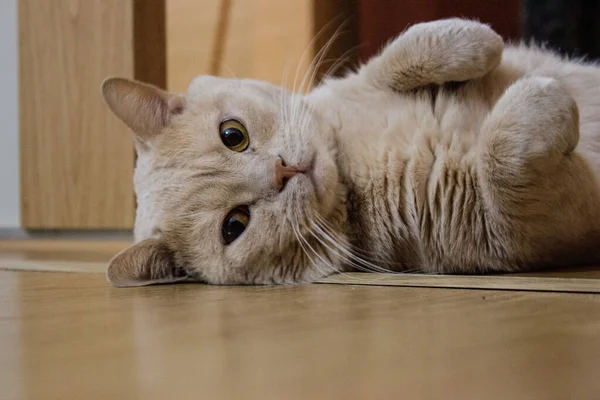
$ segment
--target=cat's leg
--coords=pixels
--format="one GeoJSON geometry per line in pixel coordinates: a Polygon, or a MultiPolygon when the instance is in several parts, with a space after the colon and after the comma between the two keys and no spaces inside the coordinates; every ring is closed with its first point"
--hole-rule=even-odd
{"type": "MultiPolygon", "coordinates": [[[[484,123],[479,143],[477,167],[480,191],[486,212],[488,239],[493,243],[487,243],[487,247],[497,256],[495,269],[504,270],[502,262],[508,260],[516,265],[542,265],[586,262],[580,256],[594,256],[590,251],[590,246],[597,249],[600,231],[600,199],[597,178],[584,158],[575,150],[579,139],[579,119],[577,105],[569,93],[555,79],[540,77],[526,77],[514,83],[499,100],[484,123]]],[[[493,257],[479,261],[483,263],[494,261],[493,257]]]]}
{"type": "Polygon", "coordinates": [[[579,121],[577,105],[569,93],[555,79],[543,77],[526,77],[511,85],[497,103],[483,124],[480,145],[479,168],[485,178],[482,183],[494,194],[494,202],[510,204],[509,198],[516,195],[520,201],[522,196],[537,197],[533,191],[545,186],[543,180],[555,176],[548,176],[548,172],[553,171],[574,151],[579,139],[579,121]]]}
{"type": "Polygon", "coordinates": [[[502,38],[486,25],[475,21],[460,19],[448,19],[417,24],[408,29],[384,49],[380,55],[370,60],[363,68],[361,72],[370,83],[378,87],[390,87],[398,91],[407,91],[431,84],[441,84],[447,82],[460,82],[482,77],[500,64],[504,45],[502,38]]]}

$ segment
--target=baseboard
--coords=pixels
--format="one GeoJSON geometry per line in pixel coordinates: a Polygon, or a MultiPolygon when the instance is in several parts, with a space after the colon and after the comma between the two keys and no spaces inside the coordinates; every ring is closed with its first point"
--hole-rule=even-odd
{"type": "Polygon", "coordinates": [[[19,228],[0,228],[0,240],[79,240],[110,241],[129,241],[133,240],[133,232],[130,230],[119,230],[121,229],[108,230],[26,230],[19,228]]]}

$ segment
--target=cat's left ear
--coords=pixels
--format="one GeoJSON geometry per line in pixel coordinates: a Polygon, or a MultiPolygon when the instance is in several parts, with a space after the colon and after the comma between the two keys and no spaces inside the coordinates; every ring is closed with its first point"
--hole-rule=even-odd
{"type": "Polygon", "coordinates": [[[185,100],[183,96],[165,91],[153,85],[148,84],[123,78],[108,78],[102,84],[102,94],[106,103],[114,114],[120,119],[143,141],[147,141],[161,132],[164,127],[168,125],[172,116],[183,112],[185,100]]]}
{"type": "Polygon", "coordinates": [[[118,254],[110,261],[107,272],[107,278],[115,287],[124,287],[141,286],[165,283],[172,283],[189,279],[185,271],[175,265],[172,252],[164,242],[160,239],[150,238],[137,243],[118,254]]]}

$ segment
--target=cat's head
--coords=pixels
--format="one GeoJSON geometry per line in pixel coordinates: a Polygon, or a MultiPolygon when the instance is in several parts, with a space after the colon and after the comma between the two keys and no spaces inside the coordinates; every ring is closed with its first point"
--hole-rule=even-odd
{"type": "Polygon", "coordinates": [[[345,190],[339,179],[332,128],[301,96],[264,82],[202,76],[195,79],[184,94],[168,93],[150,85],[119,78],[110,78],[103,83],[102,92],[108,107],[135,132],[137,159],[134,182],[138,205],[134,231],[136,244],[114,257],[109,266],[108,277],[116,286],[133,286],[190,279],[220,284],[250,284],[307,282],[332,273],[340,265],[340,258],[326,238],[337,236],[343,241],[346,228],[345,190]]]}

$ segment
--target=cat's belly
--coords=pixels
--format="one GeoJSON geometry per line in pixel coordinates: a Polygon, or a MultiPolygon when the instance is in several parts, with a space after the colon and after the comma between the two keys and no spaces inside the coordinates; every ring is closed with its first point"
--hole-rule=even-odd
{"type": "MultiPolygon", "coordinates": [[[[545,70],[526,64],[527,59],[513,60],[509,51],[504,63],[489,76],[467,83],[453,92],[441,90],[434,99],[429,92],[403,95],[386,92],[356,93],[349,88],[336,108],[340,123],[338,138],[339,150],[338,161],[343,181],[348,185],[350,222],[354,244],[373,258],[387,261],[386,268],[398,270],[424,270],[432,272],[481,272],[493,270],[509,271],[522,269],[533,258],[542,259],[538,252],[561,235],[535,237],[535,222],[515,227],[508,224],[491,224],[487,217],[477,173],[478,144],[483,122],[506,88],[527,73],[559,76],[578,103],[581,119],[581,136],[577,150],[598,173],[600,169],[600,93],[596,95],[600,79],[592,83],[598,68],[574,66],[571,74],[561,75],[560,66],[552,65],[545,70]],[[539,239],[537,254],[517,250],[522,241],[539,239]]],[[[550,250],[547,260],[551,261],[554,256],[550,250]]]]}
{"type": "MultiPolygon", "coordinates": [[[[349,189],[349,212],[354,244],[373,258],[386,261],[385,268],[397,270],[421,270],[429,272],[461,272],[514,271],[530,267],[534,261],[550,264],[562,256],[543,249],[560,239],[560,234],[546,228],[545,218],[524,220],[517,224],[490,218],[486,208],[478,175],[479,139],[483,122],[493,104],[467,96],[463,97],[441,92],[432,108],[431,99],[416,96],[412,104],[406,103],[394,113],[384,115],[386,122],[380,132],[347,130],[340,142],[339,162],[344,181],[349,189]]],[[[569,257],[574,260],[573,252],[569,250],[569,257]]]]}
{"type": "Polygon", "coordinates": [[[446,258],[461,262],[463,256],[456,245],[457,241],[478,242],[481,229],[465,229],[466,218],[478,218],[479,197],[474,170],[478,135],[483,120],[489,111],[487,103],[454,98],[451,93],[442,92],[437,95],[434,108],[430,93],[423,93],[382,115],[386,122],[380,132],[349,130],[340,140],[340,168],[349,192],[348,201],[354,244],[374,258],[386,261],[385,267],[396,270],[439,270],[446,258]]]}

